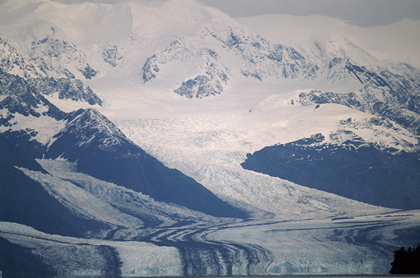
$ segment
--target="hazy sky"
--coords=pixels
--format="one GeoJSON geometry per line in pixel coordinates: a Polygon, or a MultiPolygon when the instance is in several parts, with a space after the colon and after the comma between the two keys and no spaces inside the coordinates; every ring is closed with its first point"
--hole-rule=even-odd
{"type": "MultiPolygon", "coordinates": [[[[420,19],[420,0],[196,0],[209,6],[215,7],[229,14],[233,17],[240,17],[257,15],[262,14],[276,14],[309,15],[313,14],[324,15],[343,19],[354,23],[361,26],[375,26],[393,23],[400,21],[405,18],[416,19],[420,19]]],[[[65,3],[84,2],[107,3],[123,2],[125,0],[52,0],[65,3]]],[[[166,0],[127,0],[133,2],[168,1],[166,0]]],[[[8,0],[0,0],[1,3],[8,0]]]]}
{"type": "Polygon", "coordinates": [[[329,16],[347,20],[362,26],[375,26],[398,22],[405,18],[416,19],[420,19],[420,0],[197,0],[200,2],[220,9],[234,17],[249,16],[260,14],[277,14],[307,15],[316,14],[329,16]]]}

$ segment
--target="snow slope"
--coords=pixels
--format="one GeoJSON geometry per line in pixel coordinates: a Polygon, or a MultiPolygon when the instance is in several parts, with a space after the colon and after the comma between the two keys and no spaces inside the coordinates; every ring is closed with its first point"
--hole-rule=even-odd
{"type": "Polygon", "coordinates": [[[383,26],[371,27],[363,27],[357,26],[349,22],[345,22],[338,19],[318,15],[304,16],[280,15],[262,15],[253,17],[236,18],[240,23],[244,24],[257,33],[274,42],[295,46],[299,49],[307,49],[313,46],[314,42],[319,43],[324,43],[330,41],[334,41],[341,38],[347,38],[355,42],[379,60],[405,62],[419,68],[420,66],[420,58],[417,50],[417,46],[420,42],[420,35],[415,31],[419,29],[420,22],[415,20],[405,19],[403,21],[383,26]]]}

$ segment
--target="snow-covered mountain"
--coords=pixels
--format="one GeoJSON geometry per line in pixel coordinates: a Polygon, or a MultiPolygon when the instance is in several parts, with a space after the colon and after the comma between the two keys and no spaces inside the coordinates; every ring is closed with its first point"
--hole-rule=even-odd
{"type": "Polygon", "coordinates": [[[223,13],[190,0],[176,0],[161,2],[102,4],[64,4],[44,0],[6,1],[0,5],[0,222],[0,270],[4,276],[148,276],[193,275],[342,274],[384,274],[389,270],[393,251],[403,245],[418,244],[420,186],[419,181],[419,123],[420,71],[408,63],[384,61],[366,49],[346,30],[345,35],[279,39],[270,32],[260,33],[248,22],[256,22],[256,18],[237,21],[223,13]]]}

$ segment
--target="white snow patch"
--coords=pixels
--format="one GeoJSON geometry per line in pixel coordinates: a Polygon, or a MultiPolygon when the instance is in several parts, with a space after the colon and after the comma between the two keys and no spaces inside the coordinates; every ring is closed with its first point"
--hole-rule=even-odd
{"type": "Polygon", "coordinates": [[[91,108],[95,109],[99,109],[101,107],[98,105],[91,105],[86,102],[82,101],[75,101],[68,99],[60,99],[57,94],[51,94],[49,95],[44,95],[44,97],[58,108],[63,111],[67,113],[75,111],[79,109],[87,109],[91,108]]]}
{"type": "MultiPolygon", "coordinates": [[[[18,131],[22,130],[26,132],[31,136],[31,140],[35,140],[39,142],[44,145],[51,144],[54,136],[56,134],[65,127],[65,121],[59,121],[51,117],[42,115],[38,117],[35,117],[31,115],[25,116],[21,114],[15,113],[14,118],[10,121],[11,127],[5,126],[0,126],[0,132],[11,131],[18,131]]],[[[40,111],[45,111],[42,107],[37,109],[40,111]]],[[[4,113],[3,111],[3,116],[5,116],[4,113]]]]}

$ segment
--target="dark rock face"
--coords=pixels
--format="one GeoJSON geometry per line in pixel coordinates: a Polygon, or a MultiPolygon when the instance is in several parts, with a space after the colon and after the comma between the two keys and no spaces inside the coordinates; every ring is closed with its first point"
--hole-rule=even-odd
{"type": "Polygon", "coordinates": [[[111,65],[111,66],[115,67],[119,64],[118,63],[123,57],[120,55],[118,46],[114,45],[106,47],[104,47],[102,52],[101,55],[104,61],[111,65]]]}
{"type": "Polygon", "coordinates": [[[201,98],[206,97],[212,95],[220,94],[223,89],[219,84],[219,87],[218,85],[216,90],[212,88],[211,81],[207,76],[203,75],[199,75],[199,76],[182,83],[181,87],[175,90],[174,92],[182,96],[186,96],[188,98],[194,98],[192,97],[201,98]]]}
{"type": "Polygon", "coordinates": [[[38,141],[32,139],[36,136],[38,132],[28,127],[24,130],[14,130],[13,127],[15,125],[16,117],[20,116],[37,118],[43,116],[52,118],[56,120],[60,120],[64,117],[65,113],[52,104],[42,95],[26,80],[18,76],[6,73],[0,70],[0,96],[4,96],[0,102],[0,108],[8,111],[0,119],[0,125],[9,129],[3,132],[3,136],[16,145],[18,145],[21,150],[26,151],[34,155],[41,155],[45,149],[45,146],[41,145],[38,141]]]}
{"type": "Polygon", "coordinates": [[[10,142],[0,136],[0,219],[2,221],[13,222],[30,226],[47,233],[54,233],[64,235],[81,236],[86,231],[92,229],[104,228],[106,225],[89,220],[81,219],[71,213],[60,203],[46,192],[42,186],[27,176],[15,167],[18,166],[37,171],[45,172],[39,164],[27,153],[21,151],[10,142]]]}
{"type": "Polygon", "coordinates": [[[32,42],[31,52],[30,55],[35,64],[46,74],[55,73],[63,74],[68,78],[74,78],[74,74],[68,71],[65,64],[67,62],[75,64],[76,68],[86,79],[90,79],[96,76],[97,71],[92,68],[86,60],[86,58],[82,52],[72,43],[54,38],[54,29],[52,35],[40,40],[32,42]]]}
{"type": "Polygon", "coordinates": [[[74,74],[62,65],[57,68],[58,61],[73,58],[80,63],[79,71],[88,79],[96,76],[96,71],[87,64],[82,55],[75,46],[67,42],[55,40],[53,41],[46,39],[33,44],[33,53],[34,57],[27,57],[22,55],[4,38],[0,34],[0,52],[1,94],[19,94],[22,96],[27,89],[23,89],[21,86],[30,87],[43,95],[51,95],[57,93],[60,99],[69,99],[75,101],[84,101],[92,105],[102,105],[102,101],[96,95],[89,86],[84,85],[81,80],[75,78],[74,74]],[[19,75],[11,74],[16,70],[22,73],[19,75]],[[12,88],[18,83],[22,83],[18,87],[12,88]]]}
{"type": "Polygon", "coordinates": [[[1,268],[3,277],[56,277],[57,274],[52,267],[45,264],[42,259],[35,255],[31,253],[31,250],[12,243],[7,240],[0,237],[0,268],[1,268]]]}
{"type": "Polygon", "coordinates": [[[31,80],[31,84],[42,94],[49,95],[54,93],[58,93],[59,99],[67,99],[75,101],[82,101],[86,102],[91,105],[102,105],[102,100],[92,91],[90,87],[83,84],[79,79],[60,78],[56,78],[48,77],[50,78],[37,79],[31,80]]]}
{"type": "Polygon", "coordinates": [[[35,78],[43,76],[38,72],[38,69],[32,64],[27,62],[27,60],[18,52],[16,48],[11,45],[6,38],[4,38],[0,33],[0,67],[3,71],[8,73],[13,71],[14,68],[17,68],[21,70],[24,78],[35,78]]]}
{"type": "Polygon", "coordinates": [[[28,81],[18,76],[9,74],[4,72],[0,69],[0,95],[5,96],[0,102],[1,108],[7,108],[9,113],[7,118],[2,117],[2,120],[10,120],[13,116],[14,113],[18,113],[24,116],[30,116],[38,117],[42,115],[52,117],[56,119],[59,119],[65,114],[44,98],[28,81]],[[44,105],[47,109],[42,112],[38,112],[37,109],[44,105]]]}
{"type": "Polygon", "coordinates": [[[46,173],[42,167],[38,164],[30,154],[18,148],[2,134],[0,134],[0,151],[2,155],[0,158],[0,162],[1,161],[7,164],[12,165],[16,167],[22,167],[31,170],[46,173]]]}
{"type": "Polygon", "coordinates": [[[402,153],[393,155],[377,149],[373,146],[362,141],[345,142],[341,145],[334,145],[322,143],[325,139],[319,134],[312,137],[285,144],[267,147],[247,156],[247,160],[242,164],[243,168],[282,178],[305,186],[318,189],[370,204],[394,208],[409,209],[416,209],[420,208],[418,201],[420,197],[420,170],[419,153],[402,153]]]}
{"type": "Polygon", "coordinates": [[[156,55],[151,55],[146,61],[142,69],[143,73],[143,81],[146,82],[150,81],[151,80],[156,77],[156,75],[160,70],[157,64],[156,63],[156,55]]]}
{"type": "Polygon", "coordinates": [[[181,86],[177,89],[174,92],[182,96],[186,96],[188,98],[203,98],[208,96],[221,94],[223,91],[223,84],[227,84],[228,78],[224,71],[217,69],[216,65],[212,63],[206,65],[207,69],[205,75],[199,75],[194,78],[187,81],[183,82],[181,86]]]}
{"type": "Polygon", "coordinates": [[[420,101],[419,99],[420,95],[415,92],[394,91],[388,87],[375,88],[371,85],[367,85],[358,92],[343,93],[327,92],[312,90],[312,91],[299,94],[299,102],[304,105],[319,104],[332,103],[344,105],[353,109],[369,113],[389,119],[396,122],[410,131],[417,135],[420,134],[420,120],[418,116],[418,106],[413,104],[420,101]],[[404,95],[404,98],[397,96],[404,95]]]}

